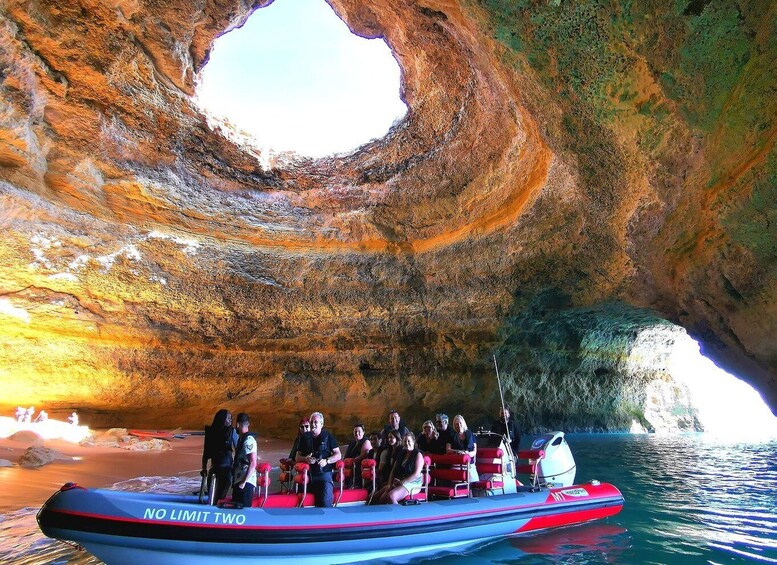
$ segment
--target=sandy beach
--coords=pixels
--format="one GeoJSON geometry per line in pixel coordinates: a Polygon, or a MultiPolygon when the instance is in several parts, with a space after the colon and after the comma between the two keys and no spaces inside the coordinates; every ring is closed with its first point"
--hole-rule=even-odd
{"type": "MultiPolygon", "coordinates": [[[[0,467],[0,479],[4,487],[0,490],[0,512],[7,512],[27,507],[39,507],[52,494],[66,482],[75,482],[85,487],[105,487],[121,481],[144,476],[175,476],[198,477],[201,464],[203,436],[186,435],[183,439],[170,440],[171,449],[162,451],[131,451],[110,447],[86,447],[63,440],[44,440],[43,446],[51,448],[71,459],[55,461],[39,468],[26,468],[16,465],[9,467],[0,467]]],[[[279,458],[287,456],[292,442],[288,440],[259,439],[259,458],[277,467],[279,458]]],[[[16,463],[33,441],[16,441],[12,439],[0,439],[0,458],[16,463]]]]}

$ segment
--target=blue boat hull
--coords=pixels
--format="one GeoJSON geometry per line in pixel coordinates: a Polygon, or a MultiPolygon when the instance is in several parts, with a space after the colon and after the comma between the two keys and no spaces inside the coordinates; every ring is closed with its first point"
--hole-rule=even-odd
{"type": "Polygon", "coordinates": [[[40,529],[50,537],[77,543],[108,564],[171,563],[210,563],[224,559],[243,561],[282,559],[298,562],[310,561],[347,562],[452,548],[528,531],[588,521],[616,514],[623,506],[623,496],[614,486],[606,484],[586,484],[569,488],[543,489],[512,494],[434,501],[409,506],[353,506],[338,508],[260,508],[228,509],[198,504],[196,497],[136,493],[64,487],[47,501],[38,514],[40,529]]]}

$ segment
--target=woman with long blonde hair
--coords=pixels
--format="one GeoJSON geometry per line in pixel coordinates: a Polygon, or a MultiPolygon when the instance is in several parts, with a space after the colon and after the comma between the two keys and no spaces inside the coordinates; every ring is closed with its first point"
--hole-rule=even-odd
{"type": "Polygon", "coordinates": [[[469,455],[471,462],[469,466],[469,482],[474,482],[479,480],[478,474],[475,465],[477,450],[477,445],[472,431],[468,429],[466,422],[463,416],[459,414],[454,417],[453,422],[454,431],[451,436],[450,442],[446,444],[446,453],[464,454],[469,455]]]}

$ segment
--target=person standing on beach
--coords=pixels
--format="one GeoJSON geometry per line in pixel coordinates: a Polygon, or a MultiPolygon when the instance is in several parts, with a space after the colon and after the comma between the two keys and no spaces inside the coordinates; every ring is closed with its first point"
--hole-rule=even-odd
{"type": "Polygon", "coordinates": [[[296,462],[307,462],[310,466],[310,477],[311,491],[315,497],[315,503],[317,507],[332,507],[334,502],[332,475],[333,464],[341,459],[341,454],[337,441],[332,434],[323,428],[324,422],[324,416],[319,412],[314,412],[310,417],[311,431],[305,433],[301,439],[296,457],[296,462]]]}
{"type": "Polygon", "coordinates": [[[250,507],[252,502],[257,480],[256,470],[258,458],[258,449],[256,439],[249,434],[250,419],[246,413],[239,413],[236,422],[236,429],[240,435],[237,446],[234,470],[234,477],[232,501],[241,504],[245,507],[250,507]]]}

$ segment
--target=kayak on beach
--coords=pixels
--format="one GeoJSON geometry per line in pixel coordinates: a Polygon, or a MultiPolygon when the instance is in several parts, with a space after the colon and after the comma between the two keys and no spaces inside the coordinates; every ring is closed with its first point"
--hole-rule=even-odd
{"type": "Polygon", "coordinates": [[[142,438],[149,438],[169,440],[174,439],[182,439],[186,435],[182,433],[175,433],[171,431],[161,430],[140,430],[130,429],[127,434],[142,438]]]}

